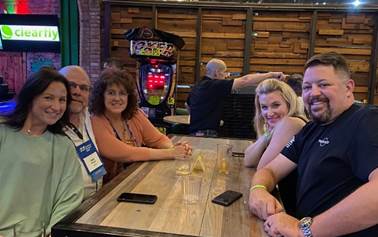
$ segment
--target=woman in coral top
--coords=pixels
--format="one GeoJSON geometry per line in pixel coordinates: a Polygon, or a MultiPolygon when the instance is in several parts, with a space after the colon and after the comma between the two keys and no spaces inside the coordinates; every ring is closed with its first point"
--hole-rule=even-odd
{"type": "Polygon", "coordinates": [[[104,181],[108,181],[122,171],[124,162],[156,160],[173,159],[179,157],[188,157],[191,153],[191,147],[185,143],[172,144],[171,140],[166,136],[158,131],[151,123],[143,112],[137,107],[137,97],[135,85],[135,81],[127,72],[116,69],[107,69],[102,72],[99,80],[95,82],[90,101],[90,110],[93,115],[91,120],[95,137],[98,145],[99,151],[104,160],[106,170],[108,174],[104,177],[104,181]]]}

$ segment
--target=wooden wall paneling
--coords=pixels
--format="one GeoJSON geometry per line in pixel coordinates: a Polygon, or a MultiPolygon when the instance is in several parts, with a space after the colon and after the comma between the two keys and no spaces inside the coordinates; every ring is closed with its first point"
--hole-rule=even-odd
{"type": "Polygon", "coordinates": [[[349,59],[348,62],[349,67],[352,72],[355,73],[361,72],[364,73],[369,73],[369,61],[365,60],[357,60],[349,59]]]}
{"type": "Polygon", "coordinates": [[[373,33],[372,35],[368,35],[364,34],[363,35],[355,34],[349,34],[348,36],[348,40],[349,40],[354,44],[363,44],[367,45],[372,44],[372,39],[373,33]]]}
{"type": "Polygon", "coordinates": [[[266,58],[266,63],[269,64],[270,59],[277,58],[275,59],[279,59],[302,58],[307,58],[307,56],[302,54],[295,53],[291,53],[273,52],[259,52],[253,51],[253,56],[251,60],[252,60],[256,57],[257,58],[266,58]]]}
{"type": "Polygon", "coordinates": [[[257,65],[265,65],[269,63],[269,64],[274,65],[283,65],[281,64],[288,65],[304,65],[306,61],[306,59],[305,58],[301,59],[293,58],[271,58],[267,59],[263,58],[252,58],[254,59],[250,59],[250,64],[257,65]]]}
{"type": "Polygon", "coordinates": [[[319,29],[318,32],[319,35],[342,35],[344,34],[344,30],[340,29],[319,29]]]}
{"type": "Polygon", "coordinates": [[[245,44],[244,40],[236,39],[232,39],[234,40],[230,40],[226,42],[227,44],[227,48],[232,50],[235,49],[239,50],[243,50],[245,46],[245,44]]]}
{"type": "Polygon", "coordinates": [[[251,49],[251,57],[249,61],[251,67],[250,72],[281,71],[289,74],[296,73],[303,73],[303,66],[304,62],[308,56],[308,44],[310,36],[311,26],[311,20],[313,19],[312,12],[305,11],[303,12],[286,12],[283,15],[281,12],[263,11],[258,12],[254,11],[253,26],[254,37],[251,49]]]}
{"type": "Polygon", "coordinates": [[[278,65],[270,65],[264,64],[266,65],[252,65],[252,67],[251,67],[254,72],[260,72],[277,71],[281,71],[285,73],[286,74],[292,74],[297,73],[302,74],[303,72],[303,65],[293,65],[295,66],[289,65],[282,65],[284,64],[278,65]]]}
{"type": "Polygon", "coordinates": [[[136,59],[129,57],[129,41],[125,39],[124,34],[131,28],[147,26],[148,27],[153,27],[154,25],[153,19],[154,15],[153,7],[126,6],[120,5],[112,5],[111,12],[111,16],[110,43],[110,56],[118,59],[126,66],[126,70],[132,74],[136,79],[136,59]]]}
{"type": "Polygon", "coordinates": [[[357,48],[350,48],[332,47],[316,47],[315,49],[315,53],[319,54],[329,52],[336,52],[345,55],[349,55],[347,54],[354,55],[364,55],[369,56],[371,52],[371,49],[369,48],[361,48],[363,47],[357,48]]]}
{"type": "Polygon", "coordinates": [[[378,47],[378,13],[376,13],[373,17],[375,24],[374,23],[373,37],[373,41],[371,50],[371,54],[369,72],[369,78],[368,89],[369,87],[368,96],[368,101],[369,105],[374,103],[374,98],[377,90],[376,89],[377,85],[376,81],[377,73],[377,67],[378,47]]]}
{"type": "Polygon", "coordinates": [[[249,64],[250,59],[250,55],[252,40],[252,26],[253,16],[253,12],[252,8],[248,8],[246,14],[245,33],[244,48],[243,55],[244,53],[243,62],[243,75],[245,75],[249,73],[250,71],[250,62],[249,64]]]}
{"type": "MultiPolygon", "coordinates": [[[[124,40],[123,34],[129,27],[148,25],[153,26],[154,12],[152,8],[155,4],[158,11],[155,15],[158,28],[179,35],[184,38],[186,44],[180,53],[180,84],[192,84],[199,80],[204,71],[204,65],[210,58],[217,57],[223,59],[227,64],[230,71],[245,73],[259,71],[280,70],[286,73],[303,73],[303,66],[306,60],[315,53],[334,51],[341,53],[346,57],[352,72],[352,76],[356,83],[356,99],[366,99],[369,85],[372,75],[376,76],[377,66],[371,65],[377,56],[372,55],[374,51],[372,45],[376,42],[374,29],[377,19],[372,16],[377,13],[376,9],[356,12],[351,12],[344,9],[323,8],[319,9],[315,7],[303,9],[292,8],[280,9],[262,8],[258,6],[238,7],[221,7],[202,4],[183,3],[171,4],[161,2],[157,3],[140,3],[134,2],[116,3],[111,12],[112,22],[110,47],[112,47],[111,55],[123,57],[131,71],[135,71],[135,60],[128,58],[128,41],[124,40]],[[253,18],[248,17],[248,8],[253,9],[253,18]],[[249,34],[253,37],[249,44],[247,41],[249,34]],[[245,50],[251,54],[248,58],[245,50]],[[247,33],[250,28],[253,34],[247,33]],[[199,18],[197,12],[202,12],[199,18]],[[247,62],[250,70],[246,69],[247,62]],[[254,21],[249,23],[249,18],[254,21]]],[[[178,100],[186,101],[186,92],[182,91],[182,95],[177,95],[178,100]]]]}
{"type": "Polygon", "coordinates": [[[202,41],[203,21],[203,12],[202,8],[198,8],[197,18],[196,23],[196,32],[195,51],[195,80],[193,84],[195,84],[199,82],[201,78],[201,69],[202,59],[201,61],[202,55],[202,50],[201,52],[202,45],[202,41]]]}
{"type": "Polygon", "coordinates": [[[111,29],[111,10],[112,12],[111,6],[109,2],[105,2],[104,5],[103,25],[102,28],[102,40],[103,44],[102,51],[102,62],[106,60],[110,57],[110,50],[111,46],[110,41],[111,33],[110,35],[111,29]]]}
{"type": "Polygon", "coordinates": [[[355,75],[358,73],[359,80],[355,80],[357,90],[355,92],[356,99],[363,100],[368,98],[368,87],[367,85],[370,77],[369,74],[369,64],[371,64],[372,50],[371,42],[374,28],[374,24],[373,15],[369,13],[360,13],[358,14],[350,12],[339,12],[335,13],[323,12],[319,14],[318,27],[323,28],[318,30],[318,34],[316,40],[316,47],[314,50],[315,53],[323,53],[333,51],[342,54],[347,58],[352,74],[352,78],[355,79],[355,75]]]}
{"type": "Polygon", "coordinates": [[[366,73],[364,72],[354,72],[353,74],[352,72],[352,77],[355,82],[355,84],[368,87],[368,81],[366,79],[366,73]]]}
{"type": "MultiPolygon", "coordinates": [[[[160,7],[162,8],[158,8],[157,21],[157,25],[160,30],[172,33],[182,37],[185,41],[185,45],[180,52],[180,57],[178,61],[177,68],[177,85],[190,85],[194,84],[195,74],[194,66],[187,65],[189,64],[194,64],[195,60],[195,53],[196,20],[198,12],[196,9],[188,9],[166,8],[160,7]]],[[[187,94],[187,89],[177,88],[176,91],[176,107],[185,107],[184,104],[186,100],[187,94]]]]}
{"type": "Polygon", "coordinates": [[[158,11],[156,5],[153,5],[152,8],[152,15],[153,13],[152,18],[152,22],[153,28],[158,29],[158,24],[157,19],[158,11]]]}
{"type": "MultiPolygon", "coordinates": [[[[224,60],[227,66],[229,72],[234,72],[243,73],[243,68],[247,68],[244,64],[245,62],[249,63],[249,55],[245,53],[245,48],[250,47],[250,43],[245,42],[251,39],[252,30],[251,28],[252,24],[247,22],[251,22],[251,17],[247,18],[248,11],[252,13],[252,9],[248,10],[237,9],[239,10],[219,9],[209,9],[207,8],[203,10],[202,25],[202,45],[201,50],[202,54],[201,61],[203,62],[203,66],[212,58],[218,58],[224,60]]],[[[204,67],[202,68],[202,74],[204,74],[204,67]]],[[[247,73],[250,71],[244,69],[247,73]]]]}

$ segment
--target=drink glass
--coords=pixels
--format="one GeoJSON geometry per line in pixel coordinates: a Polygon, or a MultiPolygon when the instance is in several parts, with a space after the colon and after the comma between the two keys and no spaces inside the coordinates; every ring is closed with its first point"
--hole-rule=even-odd
{"type": "Polygon", "coordinates": [[[218,172],[221,174],[229,175],[229,159],[231,159],[232,153],[232,145],[230,144],[217,144],[217,156],[218,172]]]}
{"type": "Polygon", "coordinates": [[[189,175],[191,172],[191,157],[176,157],[175,162],[176,171],[176,175],[182,176],[183,175],[189,175]]]}
{"type": "Polygon", "coordinates": [[[202,176],[198,175],[187,175],[182,177],[183,189],[183,196],[184,202],[189,204],[193,204],[199,201],[201,194],[202,183],[203,179],[202,176]]]}

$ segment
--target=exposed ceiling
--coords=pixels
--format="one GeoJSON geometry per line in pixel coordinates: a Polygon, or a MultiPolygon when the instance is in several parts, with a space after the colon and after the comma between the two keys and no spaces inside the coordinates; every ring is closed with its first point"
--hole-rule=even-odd
{"type": "MultiPolygon", "coordinates": [[[[217,2],[230,3],[234,2],[243,3],[266,4],[286,4],[313,5],[317,6],[317,5],[321,6],[328,5],[341,5],[345,6],[349,5],[362,6],[367,5],[374,6],[378,6],[378,0],[164,0],[162,1],[172,2],[217,2]]],[[[162,0],[151,0],[154,1],[160,1],[162,0]]]]}
{"type": "Polygon", "coordinates": [[[378,0],[162,0],[165,1],[170,1],[175,2],[173,1],[182,2],[207,2],[211,1],[224,2],[234,2],[255,3],[298,3],[311,4],[322,3],[324,2],[328,4],[353,4],[357,2],[359,2],[359,4],[378,4],[378,0]]]}
{"type": "MultiPolygon", "coordinates": [[[[322,3],[324,2],[328,4],[352,4],[356,1],[354,0],[247,0],[242,2],[261,3],[304,3],[311,4],[322,3]]],[[[358,1],[362,4],[370,4],[376,2],[377,4],[378,0],[360,0],[358,1]]]]}

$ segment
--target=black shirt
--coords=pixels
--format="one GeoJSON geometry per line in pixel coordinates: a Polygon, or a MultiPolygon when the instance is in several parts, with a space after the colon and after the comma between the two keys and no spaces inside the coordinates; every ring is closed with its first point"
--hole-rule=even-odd
{"type": "MultiPolygon", "coordinates": [[[[332,123],[325,125],[320,123],[312,122],[308,123],[288,144],[281,153],[288,158],[297,164],[298,175],[296,217],[301,218],[307,216],[313,217],[327,210],[339,202],[362,185],[368,182],[368,177],[371,172],[378,167],[378,109],[375,107],[369,107],[363,108],[353,104],[348,110],[343,113],[332,123]]],[[[367,229],[347,236],[378,236],[378,226],[376,225],[367,229]]]]}
{"type": "Polygon", "coordinates": [[[218,130],[223,110],[224,101],[226,96],[230,95],[232,90],[233,80],[225,80],[227,79],[220,80],[216,79],[212,79],[208,77],[204,77],[192,90],[188,98],[187,104],[189,105],[190,109],[190,131],[191,133],[195,132],[199,130],[218,130]]]}

